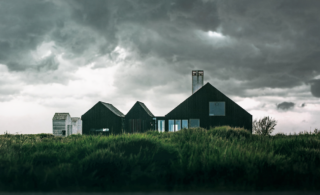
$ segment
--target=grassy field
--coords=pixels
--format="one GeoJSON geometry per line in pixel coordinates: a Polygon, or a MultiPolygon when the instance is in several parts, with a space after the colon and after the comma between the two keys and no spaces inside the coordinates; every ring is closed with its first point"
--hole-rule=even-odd
{"type": "Polygon", "coordinates": [[[0,135],[0,191],[192,191],[227,190],[320,190],[320,134],[281,135],[268,137],[253,135],[242,129],[236,129],[224,126],[208,130],[200,129],[185,129],[175,133],[167,133],[149,132],[141,134],[126,134],[114,136],[89,136],[73,135],[66,138],[52,136],[48,134],[28,135],[0,135]]]}

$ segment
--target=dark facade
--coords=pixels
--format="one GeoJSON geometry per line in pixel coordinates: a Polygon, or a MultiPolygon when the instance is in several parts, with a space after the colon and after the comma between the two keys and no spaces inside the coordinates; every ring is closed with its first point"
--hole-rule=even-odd
{"type": "Polygon", "coordinates": [[[209,83],[193,91],[192,95],[171,111],[166,116],[154,116],[144,103],[137,101],[125,116],[111,104],[99,102],[84,114],[81,118],[83,122],[83,134],[103,133],[104,134],[119,134],[125,132],[129,133],[144,132],[148,130],[157,130],[160,132],[169,131],[173,132],[185,128],[200,127],[208,129],[211,127],[227,125],[233,127],[242,127],[248,130],[252,133],[252,115],[245,110],[209,83]]]}
{"type": "Polygon", "coordinates": [[[214,87],[209,83],[207,83],[197,91],[175,108],[165,116],[165,131],[175,131],[176,128],[180,129],[184,127],[194,127],[199,126],[208,129],[211,127],[217,126],[228,125],[232,127],[243,127],[251,132],[252,132],[252,115],[245,110],[214,87]]]}
{"type": "Polygon", "coordinates": [[[151,112],[145,105],[144,103],[137,101],[134,105],[125,116],[126,132],[131,133],[140,132],[144,132],[151,129],[154,129],[154,119],[153,121],[154,116],[151,112]]]}
{"type": "Polygon", "coordinates": [[[111,104],[106,103],[99,101],[98,103],[94,105],[91,109],[81,116],[81,118],[83,122],[83,134],[93,134],[102,132],[106,134],[119,134],[123,132],[124,131],[124,127],[125,115],[122,113],[116,108],[111,104]]]}

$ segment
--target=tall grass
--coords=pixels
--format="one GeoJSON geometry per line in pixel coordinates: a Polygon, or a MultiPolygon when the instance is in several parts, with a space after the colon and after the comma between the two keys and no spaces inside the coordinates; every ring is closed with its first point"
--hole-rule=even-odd
{"type": "Polygon", "coordinates": [[[160,133],[152,131],[140,134],[128,134],[104,136],[96,136],[74,135],[64,138],[47,134],[29,135],[14,135],[6,134],[0,136],[0,191],[122,191],[148,190],[152,191],[163,190],[225,190],[306,189],[310,190],[319,189],[320,175],[320,134],[309,134],[272,136],[268,137],[252,135],[244,129],[221,126],[209,130],[201,129],[186,129],[173,133],[160,133]]]}

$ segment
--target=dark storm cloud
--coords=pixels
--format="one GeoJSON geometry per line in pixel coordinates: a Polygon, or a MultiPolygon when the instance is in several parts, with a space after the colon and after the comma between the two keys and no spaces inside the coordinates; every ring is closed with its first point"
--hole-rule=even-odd
{"type": "Polygon", "coordinates": [[[311,85],[311,91],[312,95],[316,97],[320,97],[320,79],[317,79],[310,81],[311,85]]]}
{"type": "MultiPolygon", "coordinates": [[[[204,69],[206,82],[217,78],[222,81],[230,81],[226,89],[230,88],[228,95],[237,95],[246,96],[245,89],[252,89],[265,87],[276,88],[290,88],[298,86],[311,80],[320,73],[320,67],[317,63],[320,59],[320,40],[318,36],[320,32],[320,14],[318,10],[320,1],[280,0],[261,1],[253,0],[219,0],[215,1],[195,0],[174,0],[170,1],[144,0],[135,1],[131,0],[97,0],[93,1],[81,0],[60,1],[16,0],[0,1],[0,63],[6,65],[10,71],[21,72],[25,71],[42,72],[48,71],[57,73],[60,65],[56,57],[63,52],[62,58],[69,60],[76,66],[82,66],[104,57],[115,61],[113,53],[117,47],[124,48],[129,54],[123,61],[125,71],[119,72],[116,78],[117,87],[125,90],[148,89],[167,85],[167,92],[175,91],[169,87],[178,87],[180,92],[189,92],[190,88],[184,87],[189,78],[191,69],[204,69]],[[50,56],[40,60],[35,59],[30,54],[42,44],[51,41],[56,48],[50,56]],[[242,85],[233,85],[231,81],[243,81],[242,85]],[[222,36],[211,36],[214,31],[222,36]],[[145,71],[142,78],[140,72],[145,71]],[[160,78],[158,72],[163,72],[160,78]]],[[[320,97],[319,82],[315,80],[311,86],[311,93],[316,97],[320,97]]],[[[99,63],[95,68],[106,67],[108,63],[99,63]]],[[[66,75],[64,79],[60,77],[59,81],[71,78],[66,75]]],[[[48,78],[47,82],[58,82],[48,78]]]]}
{"type": "Polygon", "coordinates": [[[13,0],[11,1],[1,1],[0,4],[0,56],[0,63],[7,65],[10,71],[23,71],[31,67],[38,69],[47,65],[48,65],[48,69],[54,68],[55,70],[56,67],[46,61],[42,63],[36,62],[30,57],[30,52],[36,49],[40,44],[46,40],[47,36],[55,25],[55,21],[60,18],[61,19],[61,14],[57,14],[61,11],[54,4],[48,1],[39,1],[35,0],[33,1],[13,0]]]}
{"type": "Polygon", "coordinates": [[[283,111],[289,110],[294,108],[295,104],[291,102],[283,102],[277,105],[277,107],[278,110],[285,110],[283,111]]]}

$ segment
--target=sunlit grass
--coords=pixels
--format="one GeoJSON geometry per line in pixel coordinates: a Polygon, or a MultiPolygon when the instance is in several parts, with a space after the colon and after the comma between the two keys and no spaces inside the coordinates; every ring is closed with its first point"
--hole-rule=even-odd
{"type": "Polygon", "coordinates": [[[0,136],[0,191],[17,191],[21,190],[36,191],[105,191],[175,190],[242,190],[283,189],[319,189],[320,175],[320,134],[311,134],[264,136],[252,135],[244,129],[225,126],[210,129],[186,129],[173,133],[160,133],[152,131],[140,134],[128,134],[104,136],[80,135],[74,135],[64,138],[48,134],[28,135],[14,135],[6,134],[0,136]]]}

